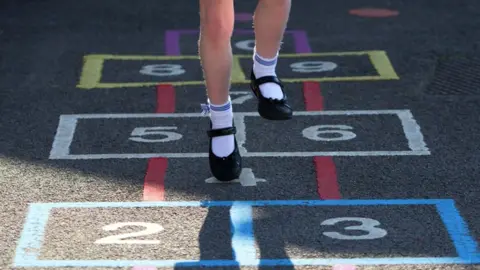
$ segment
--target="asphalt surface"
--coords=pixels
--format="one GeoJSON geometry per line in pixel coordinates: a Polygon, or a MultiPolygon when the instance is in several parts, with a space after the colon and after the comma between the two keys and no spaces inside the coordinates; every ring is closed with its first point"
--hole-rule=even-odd
{"type": "MultiPolygon", "coordinates": [[[[198,59],[163,58],[167,54],[195,56],[198,24],[198,4],[191,1],[62,1],[58,0],[28,1],[2,0],[0,4],[0,238],[0,269],[124,269],[174,260],[163,269],[188,269],[189,260],[200,260],[213,269],[258,269],[253,259],[263,259],[261,269],[331,269],[332,262],[357,265],[357,269],[478,269],[480,262],[478,243],[480,236],[480,150],[478,146],[480,137],[480,59],[480,2],[463,0],[411,1],[294,1],[283,52],[288,55],[279,62],[278,75],[289,80],[286,91],[298,115],[288,122],[270,123],[255,115],[256,101],[248,96],[248,85],[238,81],[231,87],[235,97],[245,99],[234,104],[234,110],[244,126],[240,140],[245,154],[244,162],[257,180],[254,186],[235,183],[224,185],[209,182],[206,131],[209,119],[200,116],[200,104],[206,100],[198,59]],[[144,181],[149,159],[163,154],[169,160],[164,179],[164,201],[144,206],[144,181]],[[321,155],[332,156],[342,202],[334,203],[319,199],[317,180],[323,168],[315,169],[314,158],[321,155]],[[138,231],[139,227],[104,228],[120,222],[149,222],[153,235],[134,238],[159,241],[145,244],[126,244],[98,243],[99,239],[116,234],[138,231]],[[173,126],[182,137],[170,141],[151,143],[131,140],[133,129],[154,126],[173,126]],[[156,86],[160,83],[175,83],[174,117],[153,115],[158,108],[156,86]],[[320,82],[323,107],[312,112],[304,97],[302,80],[311,81],[319,77],[327,78],[320,82]],[[160,77],[141,73],[142,66],[165,64],[181,64],[186,73],[174,76],[160,77]],[[314,139],[317,125],[341,125],[349,139],[331,141],[314,139]],[[368,18],[349,15],[348,10],[364,7],[385,8],[399,11],[398,17],[368,18]],[[310,73],[295,72],[295,62],[322,61],[336,64],[336,68],[310,73]],[[105,58],[101,78],[95,77],[95,67],[85,70],[86,55],[130,56],[125,59],[105,58]],[[358,217],[380,225],[370,233],[345,227],[360,225],[358,217]],[[364,54],[342,55],[337,52],[368,52],[383,51],[397,79],[382,59],[364,54]],[[215,262],[231,263],[244,257],[249,266],[214,266],[215,262]],[[165,31],[187,29],[175,43],[165,31]],[[245,206],[237,201],[269,201],[262,205],[245,206]],[[201,201],[228,201],[223,205],[194,204],[201,201]],[[332,218],[355,217],[343,222],[327,224],[332,218]],[[301,31],[305,31],[307,40],[295,41],[301,31]],[[314,54],[293,56],[300,51],[314,54]],[[274,200],[284,205],[268,205],[274,200]],[[354,261],[333,261],[340,258],[354,261]]],[[[237,21],[233,44],[252,38],[250,21],[237,21]]],[[[237,12],[252,12],[256,1],[236,1],[237,12]]],[[[237,69],[248,75],[250,65],[248,57],[242,57],[237,69]]],[[[249,56],[250,51],[235,47],[234,54],[249,56]]]]}

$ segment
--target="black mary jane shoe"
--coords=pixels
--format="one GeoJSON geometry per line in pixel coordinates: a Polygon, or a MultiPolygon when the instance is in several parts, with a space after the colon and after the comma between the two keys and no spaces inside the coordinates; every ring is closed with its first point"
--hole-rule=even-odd
{"type": "Polygon", "coordinates": [[[257,98],[258,100],[258,112],[260,115],[262,117],[269,120],[287,120],[291,119],[293,114],[293,110],[287,102],[287,97],[285,93],[283,84],[278,77],[274,76],[267,76],[256,78],[252,69],[251,76],[250,85],[251,89],[257,98]],[[274,83],[280,86],[284,96],[281,100],[269,98],[265,98],[261,93],[259,86],[265,83],[274,83]]]}
{"type": "MultiPolygon", "coordinates": [[[[235,142],[234,150],[229,156],[225,157],[218,157],[213,153],[212,148],[212,138],[215,137],[229,135],[236,135],[236,130],[235,126],[227,128],[219,129],[211,129],[207,133],[210,138],[209,149],[209,161],[210,169],[212,174],[217,180],[226,182],[227,181],[231,181],[239,178],[242,170],[242,161],[237,142],[236,138],[234,138],[234,144],[235,142]]],[[[210,128],[212,127],[210,122],[210,128]]]]}

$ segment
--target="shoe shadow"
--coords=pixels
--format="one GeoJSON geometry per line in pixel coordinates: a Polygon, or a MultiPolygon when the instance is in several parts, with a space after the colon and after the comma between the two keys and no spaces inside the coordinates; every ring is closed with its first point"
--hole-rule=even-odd
{"type": "MultiPolygon", "coordinates": [[[[231,217],[231,206],[210,206],[207,215],[198,236],[198,242],[200,251],[199,264],[193,264],[190,262],[179,262],[174,267],[175,270],[196,269],[200,268],[234,270],[249,269],[282,269],[289,270],[295,268],[289,258],[285,248],[285,241],[281,235],[277,235],[274,239],[263,239],[255,237],[256,225],[260,228],[264,226],[270,226],[274,220],[269,220],[268,215],[266,217],[256,221],[254,215],[252,215],[253,229],[252,233],[256,246],[257,259],[261,260],[258,264],[251,266],[242,266],[240,262],[236,260],[236,255],[233,246],[233,233],[235,229],[243,233],[247,230],[242,229],[243,224],[236,224],[241,227],[233,228],[231,217]],[[262,262],[264,259],[268,261],[275,259],[282,259],[282,266],[262,262]],[[276,247],[272,249],[272,244],[276,247]]],[[[251,237],[250,233],[246,233],[249,238],[251,237]]],[[[216,198],[212,198],[214,202],[216,198]]]]}

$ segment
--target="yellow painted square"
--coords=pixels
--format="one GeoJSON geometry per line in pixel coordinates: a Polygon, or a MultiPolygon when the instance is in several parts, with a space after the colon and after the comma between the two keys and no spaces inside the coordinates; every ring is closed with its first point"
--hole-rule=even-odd
{"type": "MultiPolygon", "coordinates": [[[[172,60],[170,61],[189,59],[196,59],[200,60],[198,55],[165,56],[117,55],[85,55],[81,76],[77,87],[84,89],[103,88],[117,88],[154,86],[160,84],[170,84],[175,86],[182,85],[204,85],[204,80],[197,81],[149,82],[113,83],[101,83],[104,60],[121,60],[125,61],[132,60],[172,60]]],[[[307,81],[321,82],[348,81],[399,80],[399,78],[394,69],[385,51],[359,51],[357,52],[336,52],[316,53],[294,54],[281,54],[280,58],[312,57],[331,56],[351,56],[368,55],[370,60],[378,75],[358,76],[322,77],[316,78],[281,78],[284,83],[295,83],[307,81]]],[[[243,83],[249,83],[249,80],[245,77],[245,73],[241,68],[239,60],[253,57],[250,54],[246,55],[233,55],[233,65],[231,82],[236,84],[243,83]]]]}

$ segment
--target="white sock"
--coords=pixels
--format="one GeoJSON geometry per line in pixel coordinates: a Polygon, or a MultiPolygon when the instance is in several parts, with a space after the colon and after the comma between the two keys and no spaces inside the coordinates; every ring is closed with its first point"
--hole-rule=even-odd
{"type": "MultiPolygon", "coordinates": [[[[265,76],[276,76],[276,70],[275,72],[278,57],[278,53],[274,58],[265,58],[257,54],[256,50],[254,50],[253,60],[254,62],[253,67],[253,71],[256,78],[259,78],[265,76]]],[[[274,83],[266,83],[259,86],[260,90],[262,94],[265,98],[271,98],[279,100],[283,98],[283,93],[281,90],[280,86],[274,83]]]]}
{"type": "MultiPolygon", "coordinates": [[[[233,113],[230,98],[225,104],[216,105],[214,104],[210,104],[210,118],[212,122],[212,129],[218,129],[225,128],[233,126],[233,113]]],[[[233,152],[234,148],[234,135],[225,135],[227,136],[212,137],[212,150],[216,157],[227,157],[233,152]]]]}

